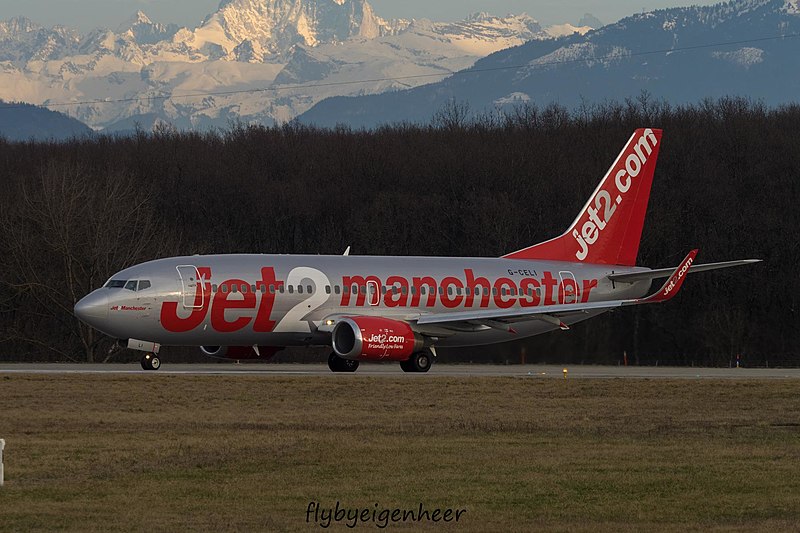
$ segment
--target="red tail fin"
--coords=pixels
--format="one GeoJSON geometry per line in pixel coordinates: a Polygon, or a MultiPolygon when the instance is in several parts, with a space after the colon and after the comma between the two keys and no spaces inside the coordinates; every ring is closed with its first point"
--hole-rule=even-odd
{"type": "Polygon", "coordinates": [[[635,265],[662,135],[662,130],[638,129],[634,133],[577,218],[565,233],[559,237],[504,256],[511,259],[535,259],[631,266],[635,265]]]}

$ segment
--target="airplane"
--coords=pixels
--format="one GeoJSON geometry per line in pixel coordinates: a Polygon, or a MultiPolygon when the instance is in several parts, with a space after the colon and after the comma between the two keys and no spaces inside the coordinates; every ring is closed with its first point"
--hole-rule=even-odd
{"type": "Polygon", "coordinates": [[[340,256],[278,255],[210,255],[159,259],[124,269],[74,305],[76,317],[131,349],[145,352],[140,362],[143,370],[157,370],[161,365],[160,346],[197,346],[207,356],[236,360],[266,360],[287,346],[326,346],[332,349],[327,363],[333,372],[355,372],[361,361],[394,361],[406,372],[428,372],[439,348],[486,345],[525,338],[555,330],[566,330],[577,323],[621,307],[668,302],[680,291],[687,274],[757,263],[759,259],[695,265],[698,250],[692,250],[677,267],[653,270],[635,265],[662,137],[661,129],[637,129],[578,215],[563,235],[498,258],[399,257],[351,256],[349,250],[340,256]],[[647,297],[654,279],[668,278],[661,288],[647,297]]]}

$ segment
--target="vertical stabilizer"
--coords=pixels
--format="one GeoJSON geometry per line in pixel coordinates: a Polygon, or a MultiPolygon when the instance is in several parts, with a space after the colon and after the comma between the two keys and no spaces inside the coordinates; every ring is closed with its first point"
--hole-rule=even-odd
{"type": "Polygon", "coordinates": [[[559,237],[504,256],[504,258],[529,260],[533,259],[631,266],[635,265],[645,218],[661,141],[662,130],[638,129],[632,136],[581,212],[566,232],[559,237]]]}

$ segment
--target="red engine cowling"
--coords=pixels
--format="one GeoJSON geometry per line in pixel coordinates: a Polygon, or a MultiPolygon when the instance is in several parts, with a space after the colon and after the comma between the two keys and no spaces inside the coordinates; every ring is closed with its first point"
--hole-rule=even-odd
{"type": "Polygon", "coordinates": [[[235,360],[265,360],[269,359],[285,348],[279,347],[272,347],[258,346],[258,354],[252,346],[237,346],[233,347],[221,346],[202,346],[200,348],[203,354],[213,358],[235,360]]]}
{"type": "Polygon", "coordinates": [[[413,332],[409,324],[405,322],[377,317],[358,316],[342,319],[335,327],[332,334],[332,345],[336,354],[346,359],[406,361],[414,353],[421,350],[424,346],[423,338],[413,332]]]}

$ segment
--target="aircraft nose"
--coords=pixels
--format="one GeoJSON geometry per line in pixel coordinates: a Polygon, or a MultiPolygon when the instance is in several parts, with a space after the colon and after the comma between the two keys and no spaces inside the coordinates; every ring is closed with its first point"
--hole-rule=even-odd
{"type": "Polygon", "coordinates": [[[74,309],[74,314],[81,320],[90,324],[93,320],[101,319],[102,320],[108,318],[109,309],[108,304],[108,295],[104,292],[95,291],[85,297],[75,304],[74,309]]]}

